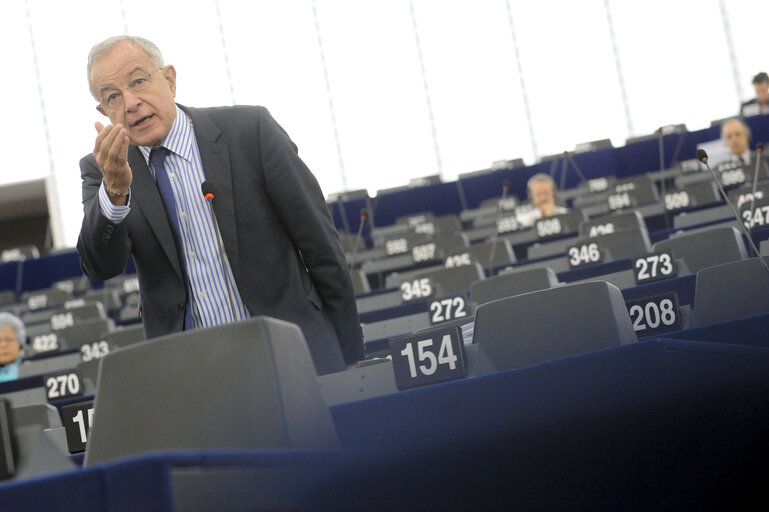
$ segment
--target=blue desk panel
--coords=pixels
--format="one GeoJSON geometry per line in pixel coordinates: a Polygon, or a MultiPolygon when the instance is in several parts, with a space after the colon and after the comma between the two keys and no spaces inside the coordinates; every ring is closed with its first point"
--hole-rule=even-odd
{"type": "Polygon", "coordinates": [[[9,262],[0,264],[0,291],[4,291],[9,290],[17,292],[18,282],[20,272],[21,262],[9,262]]]}
{"type": "Polygon", "coordinates": [[[173,511],[180,481],[196,482],[198,508],[236,511],[257,509],[358,510],[431,509],[608,510],[744,509],[749,499],[764,498],[764,470],[769,459],[769,441],[764,430],[769,421],[769,350],[754,347],[656,339],[534,366],[331,407],[344,450],[323,452],[197,452],[147,455],[37,479],[0,485],[0,497],[4,510],[113,510],[173,511]]]}

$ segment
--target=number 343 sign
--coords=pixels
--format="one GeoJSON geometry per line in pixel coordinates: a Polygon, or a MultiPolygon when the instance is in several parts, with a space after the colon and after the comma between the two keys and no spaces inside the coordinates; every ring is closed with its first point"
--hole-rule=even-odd
{"type": "Polygon", "coordinates": [[[419,333],[389,340],[396,385],[399,389],[403,389],[466,377],[466,367],[464,346],[460,332],[460,328],[456,326],[452,326],[439,329],[435,329],[425,333],[419,333]]]}

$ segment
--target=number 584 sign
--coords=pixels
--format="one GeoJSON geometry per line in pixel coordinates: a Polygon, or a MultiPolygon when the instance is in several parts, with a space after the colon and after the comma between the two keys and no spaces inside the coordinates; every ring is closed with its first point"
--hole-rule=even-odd
{"type": "Polygon", "coordinates": [[[426,333],[416,334],[390,340],[390,347],[396,384],[399,389],[403,389],[466,377],[465,353],[459,326],[452,326],[441,329],[436,329],[426,333]]]}

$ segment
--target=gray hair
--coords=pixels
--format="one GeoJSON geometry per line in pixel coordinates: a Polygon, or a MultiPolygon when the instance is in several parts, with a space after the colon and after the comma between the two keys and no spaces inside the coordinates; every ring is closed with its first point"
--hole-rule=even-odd
{"type": "Polygon", "coordinates": [[[724,121],[721,126],[721,139],[725,139],[725,132],[727,125],[732,123],[736,123],[740,124],[743,128],[746,134],[748,141],[752,141],[752,135],[751,131],[749,127],[745,122],[738,118],[732,118],[724,121]]]}
{"type": "Polygon", "coordinates": [[[162,55],[158,47],[152,42],[146,39],[140,37],[127,35],[120,35],[111,37],[95,45],[91,50],[88,57],[87,72],[87,77],[91,93],[97,101],[101,101],[94,91],[90,73],[92,66],[96,61],[105,56],[119,44],[125,42],[136,45],[147,53],[152,63],[159,69],[164,68],[164,63],[162,55]]]}
{"type": "Polygon", "coordinates": [[[10,327],[14,332],[20,345],[23,346],[26,342],[26,332],[24,324],[19,318],[12,314],[7,312],[0,312],[0,327],[10,327]]]}
{"type": "Polygon", "coordinates": [[[554,192],[556,188],[556,184],[553,178],[547,174],[542,173],[538,173],[529,178],[527,185],[527,190],[530,194],[532,183],[539,181],[546,181],[552,185],[554,192]]]}

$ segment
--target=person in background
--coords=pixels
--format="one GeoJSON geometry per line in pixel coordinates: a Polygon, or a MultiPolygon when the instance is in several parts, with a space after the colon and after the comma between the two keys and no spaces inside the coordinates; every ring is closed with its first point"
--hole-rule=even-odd
{"type": "Polygon", "coordinates": [[[746,166],[754,162],[752,153],[749,148],[751,133],[749,128],[742,120],[734,118],[726,121],[722,124],[721,131],[721,137],[731,153],[733,162],[746,166]]]}
{"type": "Polygon", "coordinates": [[[18,370],[23,357],[22,344],[26,338],[25,328],[23,322],[18,318],[10,313],[4,312],[0,312],[0,382],[4,382],[14,380],[18,378],[18,370]]]}
{"type": "Polygon", "coordinates": [[[769,75],[765,72],[760,72],[753,78],[752,83],[755,89],[756,97],[753,99],[742,104],[741,109],[741,116],[746,117],[762,114],[769,114],[769,75]]]}
{"type": "Polygon", "coordinates": [[[528,180],[527,187],[529,200],[534,208],[520,215],[518,219],[520,224],[525,227],[531,227],[538,220],[545,217],[549,217],[560,214],[567,213],[568,209],[562,206],[556,204],[556,185],[554,180],[548,174],[538,173],[533,176],[528,180]]]}

